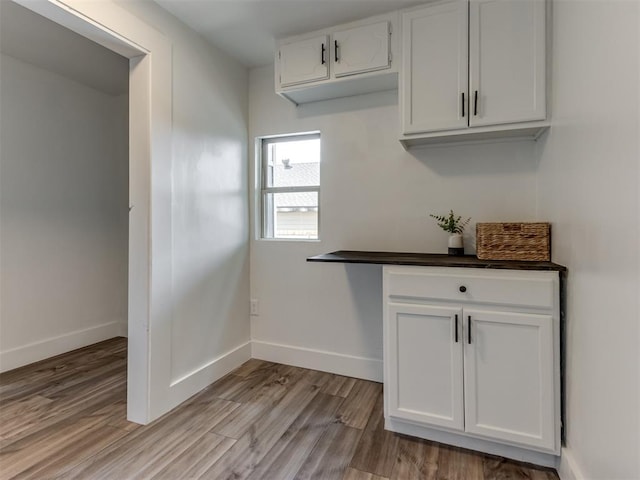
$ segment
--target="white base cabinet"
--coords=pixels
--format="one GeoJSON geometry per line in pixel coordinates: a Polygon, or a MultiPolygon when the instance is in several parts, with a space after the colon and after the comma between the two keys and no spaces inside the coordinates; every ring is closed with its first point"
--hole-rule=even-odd
{"type": "MultiPolygon", "coordinates": [[[[470,447],[483,450],[481,440],[558,456],[560,448],[559,272],[427,267],[384,266],[384,318],[385,416],[388,429],[433,439],[426,431],[422,436],[420,428],[440,430],[481,441],[470,447]]],[[[491,448],[486,451],[529,461],[535,460],[491,448]]]]}

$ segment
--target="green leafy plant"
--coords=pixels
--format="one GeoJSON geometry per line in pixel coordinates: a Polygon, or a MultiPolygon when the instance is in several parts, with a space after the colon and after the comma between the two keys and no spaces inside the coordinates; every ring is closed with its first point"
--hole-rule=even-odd
{"type": "Polygon", "coordinates": [[[471,218],[470,217],[464,220],[463,221],[461,216],[456,216],[451,209],[448,215],[438,215],[430,214],[430,217],[434,218],[437,222],[439,227],[443,229],[443,230],[452,234],[462,234],[466,225],[470,222],[471,218]]]}

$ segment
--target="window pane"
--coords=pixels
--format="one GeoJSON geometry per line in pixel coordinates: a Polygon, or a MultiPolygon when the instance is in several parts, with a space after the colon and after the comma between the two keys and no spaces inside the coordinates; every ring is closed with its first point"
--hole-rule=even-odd
{"type": "Polygon", "coordinates": [[[268,193],[264,195],[263,204],[265,208],[264,217],[265,226],[263,234],[267,238],[318,239],[318,192],[310,192],[280,193],[268,193]]]}
{"type": "Polygon", "coordinates": [[[268,144],[268,153],[266,179],[267,187],[314,186],[320,185],[320,138],[314,138],[309,140],[289,141],[268,144]]]}

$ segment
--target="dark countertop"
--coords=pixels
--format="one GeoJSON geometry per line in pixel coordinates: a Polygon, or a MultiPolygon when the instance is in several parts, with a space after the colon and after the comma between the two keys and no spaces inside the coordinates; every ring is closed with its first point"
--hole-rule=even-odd
{"type": "Polygon", "coordinates": [[[357,251],[340,250],[333,252],[314,256],[306,259],[310,262],[324,262],[366,264],[397,265],[428,266],[478,268],[524,270],[536,270],[566,272],[566,267],[551,262],[529,261],[487,260],[481,260],[472,255],[452,256],[445,254],[412,253],[357,251]]]}

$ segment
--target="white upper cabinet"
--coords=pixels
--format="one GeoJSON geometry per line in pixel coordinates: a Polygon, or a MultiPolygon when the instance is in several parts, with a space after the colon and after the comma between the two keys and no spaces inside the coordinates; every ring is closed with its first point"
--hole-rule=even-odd
{"type": "Polygon", "coordinates": [[[543,0],[472,0],[469,5],[470,69],[469,87],[473,111],[469,122],[470,126],[479,126],[539,120],[546,119],[546,105],[545,4],[543,0]]]}
{"type": "Polygon", "coordinates": [[[390,68],[390,25],[388,21],[368,25],[333,32],[333,70],[335,77],[339,77],[390,68]]]}
{"type": "Polygon", "coordinates": [[[405,147],[426,143],[442,143],[504,137],[535,138],[548,127],[546,105],[546,0],[445,0],[404,12],[402,16],[403,62],[401,86],[402,134],[401,141],[405,147]]]}
{"type": "Polygon", "coordinates": [[[387,90],[396,89],[398,84],[398,68],[393,59],[399,57],[399,44],[393,34],[399,22],[399,11],[391,13],[370,18],[320,31],[281,40],[276,54],[275,73],[276,93],[298,104],[387,90]]]}
{"type": "Polygon", "coordinates": [[[467,92],[468,84],[468,5],[466,0],[443,3],[406,13],[403,17],[403,75],[402,80],[403,132],[408,133],[467,128],[468,122],[467,92]]]}
{"type": "Polygon", "coordinates": [[[307,39],[293,42],[280,45],[279,55],[280,71],[280,82],[281,86],[288,86],[301,84],[326,79],[329,77],[329,66],[327,49],[329,40],[327,35],[322,35],[307,39]]]}

